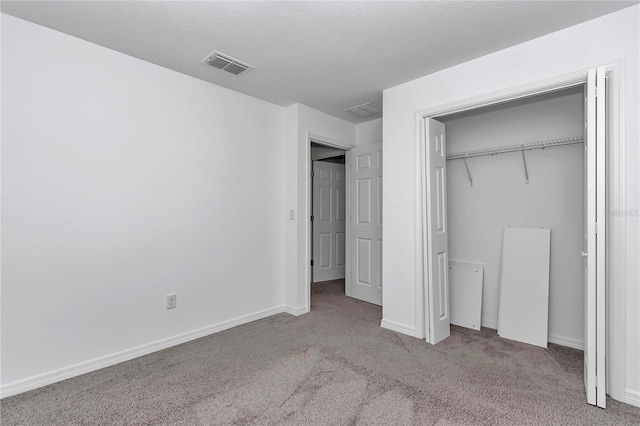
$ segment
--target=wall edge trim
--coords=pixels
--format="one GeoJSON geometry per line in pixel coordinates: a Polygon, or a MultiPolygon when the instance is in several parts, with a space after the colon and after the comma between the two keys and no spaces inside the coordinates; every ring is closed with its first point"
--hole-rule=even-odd
{"type": "Polygon", "coordinates": [[[638,391],[633,390],[629,389],[626,389],[625,394],[626,392],[625,399],[624,403],[625,402],[636,407],[640,407],[640,392],[638,391]]]}
{"type": "Polygon", "coordinates": [[[548,334],[548,342],[551,343],[583,351],[584,349],[584,342],[579,340],[564,337],[556,335],[548,334]]]}
{"type": "Polygon", "coordinates": [[[415,337],[415,329],[416,328],[409,326],[383,318],[380,325],[382,328],[393,331],[410,336],[415,337]]]}
{"type": "MultiPolygon", "coordinates": [[[[557,335],[553,334],[548,334],[548,342],[551,343],[580,350],[584,350],[584,341],[578,340],[557,335]]],[[[492,329],[497,330],[497,322],[490,320],[483,319],[480,326],[492,329]]]]}
{"type": "Polygon", "coordinates": [[[102,356],[22,379],[17,380],[0,386],[0,399],[12,396],[85,374],[165,349],[200,338],[277,314],[287,312],[284,304],[275,307],[248,314],[166,338],[158,340],[110,354],[102,356]]]}
{"type": "Polygon", "coordinates": [[[283,305],[282,311],[285,313],[295,316],[299,316],[305,314],[309,312],[309,309],[305,306],[298,307],[294,307],[287,305],[283,305]]]}

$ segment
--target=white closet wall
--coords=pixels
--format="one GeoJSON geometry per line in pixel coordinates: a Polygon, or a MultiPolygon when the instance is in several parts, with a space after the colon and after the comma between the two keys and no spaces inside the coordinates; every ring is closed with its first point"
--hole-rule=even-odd
{"type": "MultiPolygon", "coordinates": [[[[551,229],[551,247],[549,317],[549,341],[575,347],[583,347],[583,260],[581,256],[583,237],[583,148],[579,145],[525,152],[530,183],[526,185],[522,154],[518,152],[466,159],[474,182],[471,188],[463,160],[447,161],[447,185],[450,259],[485,263],[482,315],[482,326],[497,328],[502,234],[505,226],[526,227],[547,227],[551,229]]],[[[439,119],[446,124],[448,154],[469,150],[509,145],[583,135],[583,96],[581,87],[538,97],[439,119]]]]}

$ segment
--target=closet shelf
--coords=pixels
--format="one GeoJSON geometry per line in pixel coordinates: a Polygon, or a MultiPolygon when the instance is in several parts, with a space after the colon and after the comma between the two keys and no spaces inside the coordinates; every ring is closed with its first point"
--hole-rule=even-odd
{"type": "Polygon", "coordinates": [[[543,141],[500,147],[480,149],[457,153],[450,154],[446,156],[446,160],[467,159],[465,158],[493,155],[511,152],[525,151],[529,150],[572,145],[577,144],[582,144],[585,139],[581,136],[579,137],[575,137],[543,141]]]}

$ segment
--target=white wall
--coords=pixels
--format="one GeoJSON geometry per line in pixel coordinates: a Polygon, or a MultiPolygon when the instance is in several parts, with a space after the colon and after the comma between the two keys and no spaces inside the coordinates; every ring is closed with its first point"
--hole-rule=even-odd
{"type": "MultiPolygon", "coordinates": [[[[521,152],[466,159],[474,183],[471,188],[463,160],[447,161],[447,194],[449,245],[449,259],[484,263],[484,280],[482,306],[482,325],[497,329],[500,272],[502,249],[502,235],[505,227],[545,227],[551,229],[551,249],[549,303],[549,341],[582,349],[584,340],[583,242],[584,238],[583,219],[584,204],[583,145],[575,145],[567,147],[525,152],[530,180],[526,185],[521,152]]],[[[536,101],[529,99],[438,119],[446,124],[447,153],[579,136],[583,136],[584,119],[582,87],[539,97],[536,101]]]]}
{"type": "Polygon", "coordinates": [[[625,368],[625,383],[611,383],[612,397],[629,400],[634,394],[640,399],[640,325],[638,316],[640,300],[638,285],[640,273],[638,241],[640,236],[638,212],[639,204],[639,176],[640,162],[638,144],[639,133],[638,118],[639,70],[638,66],[640,6],[636,5],[591,21],[467,62],[384,91],[383,139],[385,156],[384,207],[385,218],[383,275],[384,279],[384,319],[398,323],[409,329],[415,329],[416,323],[416,187],[417,171],[415,158],[417,137],[416,114],[419,110],[577,71],[598,65],[622,61],[624,92],[624,136],[626,143],[626,191],[627,213],[614,220],[626,220],[628,238],[627,243],[626,306],[617,307],[626,311],[626,354],[613,354],[625,368]]]}
{"type": "Polygon", "coordinates": [[[378,118],[366,122],[360,123],[356,125],[356,144],[358,147],[368,145],[370,145],[382,142],[382,118],[378,118]]]}
{"type": "Polygon", "coordinates": [[[28,378],[244,316],[282,308],[284,269],[284,163],[285,109],[6,15],[2,15],[2,387],[28,378]],[[177,292],[177,309],[165,310],[165,294],[177,292]]]}
{"type": "Polygon", "coordinates": [[[285,188],[286,192],[285,201],[287,211],[294,209],[296,220],[286,220],[285,279],[285,302],[291,313],[298,314],[308,312],[309,308],[307,297],[309,288],[309,260],[310,204],[309,196],[310,172],[309,160],[311,136],[322,141],[347,148],[355,146],[356,132],[356,125],[331,116],[301,104],[295,104],[287,108],[286,141],[285,188]]]}

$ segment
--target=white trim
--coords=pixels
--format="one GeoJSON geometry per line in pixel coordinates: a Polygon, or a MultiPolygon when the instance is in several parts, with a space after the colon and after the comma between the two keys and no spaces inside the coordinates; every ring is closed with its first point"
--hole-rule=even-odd
{"type": "Polygon", "coordinates": [[[309,312],[308,308],[304,306],[298,307],[292,307],[287,305],[283,305],[282,312],[295,316],[299,316],[305,314],[309,312]]]}
{"type": "MultiPolygon", "coordinates": [[[[415,271],[417,283],[424,283],[425,277],[425,256],[424,241],[426,241],[426,229],[424,221],[426,216],[423,210],[424,204],[423,194],[427,190],[422,186],[425,181],[424,172],[426,168],[424,163],[426,158],[422,143],[418,143],[416,147],[416,170],[418,177],[418,181],[415,187],[415,193],[417,214],[415,216],[415,235],[419,237],[415,239],[415,271]]],[[[429,314],[429,305],[428,294],[424,285],[416,285],[415,288],[415,337],[425,340],[431,344],[429,333],[429,322],[427,318],[429,314]]],[[[420,135],[420,140],[427,138],[424,134],[424,120],[419,116],[417,116],[416,123],[416,134],[420,135]]]]}
{"type": "MultiPolygon", "coordinates": [[[[580,350],[584,350],[584,341],[580,340],[573,339],[551,334],[548,334],[548,342],[580,350]]],[[[497,322],[495,321],[483,319],[481,322],[481,326],[487,328],[497,330],[497,322]]]]}
{"type": "Polygon", "coordinates": [[[584,340],[578,340],[564,337],[556,335],[548,334],[548,342],[567,347],[579,350],[584,351],[584,340]]]}
{"type": "MultiPolygon", "coordinates": [[[[297,285],[303,287],[302,292],[304,295],[304,307],[309,313],[311,309],[311,297],[312,269],[310,264],[312,257],[312,229],[310,221],[310,217],[312,213],[311,205],[312,201],[312,196],[311,189],[312,181],[310,176],[312,164],[311,161],[311,143],[316,138],[306,131],[306,142],[303,148],[305,152],[303,184],[305,189],[304,207],[299,218],[304,221],[304,232],[305,240],[302,249],[305,255],[302,259],[303,264],[304,278],[304,282],[298,282],[297,285]]],[[[298,246],[298,254],[302,251],[298,246]]],[[[298,286],[298,292],[301,290],[298,286]]],[[[296,273],[296,280],[298,278],[296,273]]]]}
{"type": "Polygon", "coordinates": [[[606,76],[607,72],[604,66],[599,66],[596,72],[597,89],[596,110],[596,118],[597,122],[596,129],[596,188],[596,197],[597,201],[596,220],[598,227],[596,239],[596,261],[597,265],[596,272],[596,334],[597,338],[596,363],[596,383],[597,407],[606,408],[607,372],[606,354],[607,350],[607,317],[606,313],[608,304],[606,284],[608,263],[607,258],[607,252],[608,246],[607,242],[608,234],[606,215],[607,211],[608,193],[607,162],[608,158],[607,152],[608,120],[607,115],[608,103],[606,76]]]}
{"type": "Polygon", "coordinates": [[[345,143],[341,141],[323,136],[315,133],[307,132],[307,139],[309,146],[311,142],[326,146],[332,148],[334,148],[346,151],[356,147],[356,145],[350,144],[345,143]]]}
{"type": "Polygon", "coordinates": [[[441,116],[480,108],[516,100],[559,90],[586,83],[587,70],[581,70],[576,72],[533,82],[496,91],[439,105],[418,110],[417,112],[420,119],[428,117],[434,118],[441,116]]]}
{"type": "MultiPolygon", "coordinates": [[[[608,276],[607,303],[606,307],[608,324],[606,330],[607,339],[606,362],[607,393],[613,398],[621,401],[625,400],[626,372],[626,245],[626,217],[618,214],[609,214],[607,218],[608,238],[607,254],[608,258],[607,272],[608,276]]],[[[625,139],[624,135],[625,123],[624,98],[624,79],[622,63],[615,63],[605,67],[609,77],[608,82],[608,112],[610,120],[608,127],[609,133],[607,158],[608,163],[607,190],[609,196],[608,207],[610,212],[626,212],[625,184],[626,172],[625,139]]]]}
{"type": "Polygon", "coordinates": [[[403,334],[415,337],[415,328],[407,325],[402,324],[392,321],[386,319],[382,319],[380,326],[383,328],[403,334]]]}
{"type": "Polygon", "coordinates": [[[484,327],[492,329],[497,330],[498,326],[497,321],[488,320],[482,319],[481,322],[481,326],[484,327]]]}
{"type": "Polygon", "coordinates": [[[350,257],[351,249],[351,243],[352,227],[351,220],[352,210],[351,206],[352,196],[351,180],[353,171],[352,167],[353,157],[352,153],[350,150],[345,153],[345,218],[347,218],[345,225],[345,294],[351,298],[351,292],[352,276],[351,272],[352,264],[350,257]]]}
{"type": "Polygon", "coordinates": [[[626,389],[626,393],[624,402],[631,405],[638,407],[640,407],[640,392],[629,389],[626,389]]]}
{"type": "MultiPolygon", "coordinates": [[[[624,401],[627,397],[625,388],[626,382],[626,269],[626,219],[623,215],[609,214],[607,223],[608,231],[608,283],[607,306],[608,321],[606,332],[608,338],[606,362],[607,392],[614,399],[624,401]]],[[[625,78],[623,61],[603,66],[608,74],[610,87],[609,93],[608,112],[610,116],[610,131],[608,145],[608,170],[616,170],[616,174],[607,176],[608,208],[610,212],[624,212],[626,207],[625,180],[625,129],[624,92],[625,78]]],[[[416,110],[416,141],[419,150],[424,138],[419,126],[425,117],[434,117],[464,111],[553,91],[582,84],[586,81],[587,69],[545,79],[439,105],[424,108],[416,110]]],[[[425,189],[421,180],[424,170],[419,168],[416,172],[416,184],[420,191],[420,199],[425,200],[425,189]]],[[[424,286],[424,271],[416,274],[415,286],[424,286]]],[[[423,215],[421,204],[417,202],[415,214],[419,217],[423,215]]],[[[426,313],[426,304],[416,304],[416,309],[426,313]]],[[[425,329],[429,330],[428,316],[424,314],[425,322],[425,329]]],[[[416,319],[421,318],[421,312],[416,312],[416,319]]]]}
{"type": "Polygon", "coordinates": [[[25,392],[67,379],[91,372],[168,348],[232,328],[277,314],[287,312],[289,308],[284,306],[279,306],[239,317],[156,341],[78,363],[72,365],[5,384],[0,389],[0,399],[25,392]]]}

